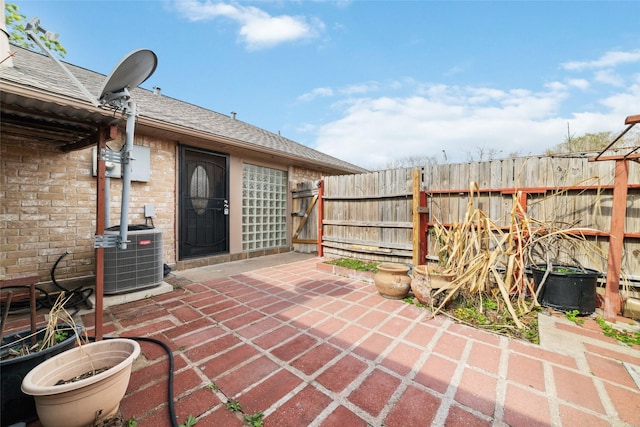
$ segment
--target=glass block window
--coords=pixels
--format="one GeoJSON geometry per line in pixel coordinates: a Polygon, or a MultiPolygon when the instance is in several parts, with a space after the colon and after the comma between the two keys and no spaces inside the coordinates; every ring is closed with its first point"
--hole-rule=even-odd
{"type": "Polygon", "coordinates": [[[287,245],[287,229],[286,220],[287,208],[286,204],[287,198],[287,172],[283,171],[249,164],[244,164],[243,169],[243,196],[242,219],[243,250],[248,251],[283,246],[287,245]]]}

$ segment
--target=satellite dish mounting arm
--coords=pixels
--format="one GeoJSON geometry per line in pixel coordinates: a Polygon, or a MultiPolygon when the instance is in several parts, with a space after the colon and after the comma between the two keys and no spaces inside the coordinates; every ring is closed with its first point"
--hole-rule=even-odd
{"type": "Polygon", "coordinates": [[[56,62],[59,66],[83,93],[87,99],[93,106],[98,107],[100,106],[97,100],[63,64],[59,59],[55,57],[40,39],[36,33],[38,32],[43,33],[47,39],[53,40],[57,39],[57,34],[47,31],[41,27],[39,19],[36,17],[27,24],[25,30],[26,35],[48,55],[52,59],[56,62]]]}

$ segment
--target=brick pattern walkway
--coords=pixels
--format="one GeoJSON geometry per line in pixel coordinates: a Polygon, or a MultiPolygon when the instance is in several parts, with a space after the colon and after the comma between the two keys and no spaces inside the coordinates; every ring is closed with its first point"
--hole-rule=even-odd
{"type": "MultiPolygon", "coordinates": [[[[245,414],[264,412],[264,426],[489,426],[640,426],[640,391],[629,369],[640,366],[640,351],[613,342],[592,326],[578,327],[560,316],[545,319],[566,339],[566,351],[538,346],[457,324],[442,315],[432,319],[429,312],[403,302],[380,298],[373,284],[317,270],[317,258],[207,281],[205,269],[200,280],[182,286],[168,294],[109,308],[105,314],[105,335],[157,337],[171,346],[175,359],[175,393],[178,422],[183,424],[189,414],[198,418],[198,426],[243,426],[241,414],[225,409],[227,398],[238,400],[245,414]]],[[[140,427],[170,427],[167,405],[168,358],[160,346],[143,342],[143,355],[136,361],[128,392],[120,407],[124,418],[134,417],[140,427]]],[[[94,316],[86,315],[83,322],[90,327],[94,316]]]]}

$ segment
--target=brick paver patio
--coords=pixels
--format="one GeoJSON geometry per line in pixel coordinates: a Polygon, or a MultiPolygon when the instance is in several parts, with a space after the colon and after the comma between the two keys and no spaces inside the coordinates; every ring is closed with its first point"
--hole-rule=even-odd
{"type": "MultiPolygon", "coordinates": [[[[381,298],[371,283],[318,270],[319,257],[227,276],[208,279],[207,267],[176,273],[184,284],[167,294],[108,308],[105,315],[104,335],[155,337],[169,344],[173,351],[175,407],[179,425],[190,415],[197,417],[199,426],[242,426],[242,416],[225,408],[227,399],[237,400],[246,414],[263,411],[264,426],[482,426],[486,425],[535,426],[640,426],[639,352],[603,336],[590,318],[583,327],[568,322],[563,316],[541,316],[542,342],[539,346],[488,333],[456,323],[444,316],[431,317],[429,312],[403,302],[381,298]]],[[[126,397],[120,406],[123,418],[136,418],[139,427],[171,427],[167,402],[168,359],[162,347],[142,341],[143,355],[136,361],[126,397]]],[[[84,315],[85,326],[92,327],[93,315],[84,315]]]]}

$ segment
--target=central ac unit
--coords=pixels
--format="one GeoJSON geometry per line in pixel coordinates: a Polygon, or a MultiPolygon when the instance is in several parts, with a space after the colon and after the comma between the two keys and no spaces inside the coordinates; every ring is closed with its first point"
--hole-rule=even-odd
{"type": "MultiPolygon", "coordinates": [[[[162,234],[160,230],[143,225],[135,226],[128,226],[127,240],[127,249],[122,249],[114,247],[104,249],[104,295],[110,295],[136,291],[157,286],[163,281],[163,260],[162,234]]],[[[106,230],[104,234],[119,234],[119,227],[116,226],[106,230]]]]}

